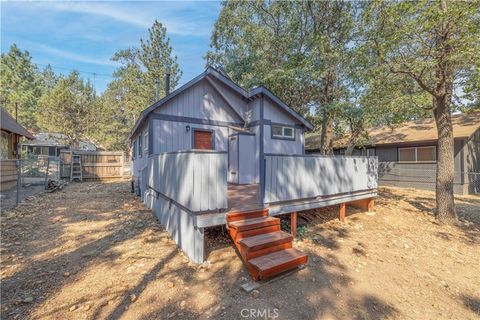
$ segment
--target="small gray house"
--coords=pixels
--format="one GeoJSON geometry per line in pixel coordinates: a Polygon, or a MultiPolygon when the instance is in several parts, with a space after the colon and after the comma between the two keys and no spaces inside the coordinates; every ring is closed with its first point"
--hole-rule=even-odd
{"type": "Polygon", "coordinates": [[[260,155],[266,153],[304,155],[304,132],[312,129],[312,125],[263,86],[248,92],[211,67],[203,73],[172,93],[143,111],[131,134],[133,162],[133,174],[136,179],[145,166],[148,155],[185,150],[211,150],[228,152],[228,182],[242,184],[259,183],[261,166],[260,155]]]}
{"type": "Polygon", "coordinates": [[[376,195],[377,163],[375,157],[322,157],[306,155],[304,149],[304,134],[313,128],[310,123],[263,86],[247,91],[210,66],[201,74],[143,111],[131,132],[132,164],[132,176],[135,187],[147,207],[151,209],[177,243],[194,262],[202,262],[205,256],[204,243],[204,228],[227,224],[231,236],[254,279],[265,278],[305,263],[308,256],[292,247],[292,236],[280,230],[278,215],[290,214],[292,221],[292,233],[294,233],[297,211],[332,205],[341,205],[340,214],[345,216],[345,203],[371,208],[376,195]]]}

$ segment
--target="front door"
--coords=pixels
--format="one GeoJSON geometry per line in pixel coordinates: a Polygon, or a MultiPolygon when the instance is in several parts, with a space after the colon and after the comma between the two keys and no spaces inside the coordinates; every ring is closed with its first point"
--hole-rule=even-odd
{"type": "Polygon", "coordinates": [[[213,132],[209,131],[199,130],[195,129],[193,133],[193,149],[209,150],[213,150],[213,132]]]}

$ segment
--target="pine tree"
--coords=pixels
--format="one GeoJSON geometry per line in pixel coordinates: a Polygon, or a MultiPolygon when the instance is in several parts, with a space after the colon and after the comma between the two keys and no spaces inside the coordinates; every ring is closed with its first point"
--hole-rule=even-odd
{"type": "Polygon", "coordinates": [[[60,78],[54,87],[41,98],[40,102],[41,112],[39,112],[39,122],[42,128],[50,132],[56,132],[64,134],[67,138],[67,142],[75,148],[82,139],[88,139],[94,133],[101,118],[97,112],[98,103],[94,95],[94,89],[91,83],[81,79],[78,72],[72,71],[68,76],[60,78]]]}
{"type": "Polygon", "coordinates": [[[0,73],[0,105],[6,109],[14,117],[16,105],[18,108],[18,122],[28,128],[38,129],[36,113],[38,109],[38,103],[41,93],[41,88],[37,66],[32,63],[30,55],[28,51],[23,51],[18,48],[14,43],[6,54],[1,54],[0,73]]]}

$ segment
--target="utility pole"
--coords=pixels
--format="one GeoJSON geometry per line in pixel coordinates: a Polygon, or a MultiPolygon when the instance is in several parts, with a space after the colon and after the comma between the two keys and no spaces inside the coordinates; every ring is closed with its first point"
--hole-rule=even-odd
{"type": "Polygon", "coordinates": [[[15,120],[18,124],[18,102],[15,102],[15,120]]]}

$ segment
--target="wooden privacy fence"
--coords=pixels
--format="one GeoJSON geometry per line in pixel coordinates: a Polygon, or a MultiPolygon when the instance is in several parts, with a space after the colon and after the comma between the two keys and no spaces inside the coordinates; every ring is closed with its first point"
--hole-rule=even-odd
{"type": "Polygon", "coordinates": [[[272,203],[277,202],[311,198],[369,190],[376,190],[378,182],[378,157],[321,156],[299,155],[265,155],[265,194],[264,199],[265,203],[272,203]]]}
{"type": "Polygon", "coordinates": [[[199,212],[223,210],[227,209],[227,156],[226,152],[211,151],[201,151],[194,150],[190,151],[185,151],[164,153],[150,157],[146,166],[142,173],[142,192],[149,188],[153,190],[163,197],[173,201],[184,208],[191,212],[199,212]]]}
{"type": "MultiPolygon", "coordinates": [[[[120,180],[130,178],[130,170],[129,163],[125,163],[125,153],[122,151],[73,151],[73,155],[79,155],[81,159],[83,180],[85,181],[120,180]]],[[[66,180],[70,179],[70,176],[72,151],[65,150],[60,152],[61,168],[61,178],[66,180]]]]}
{"type": "Polygon", "coordinates": [[[17,169],[16,160],[0,160],[0,191],[2,191],[10,188],[16,185],[17,180],[18,176],[17,169]]]}

